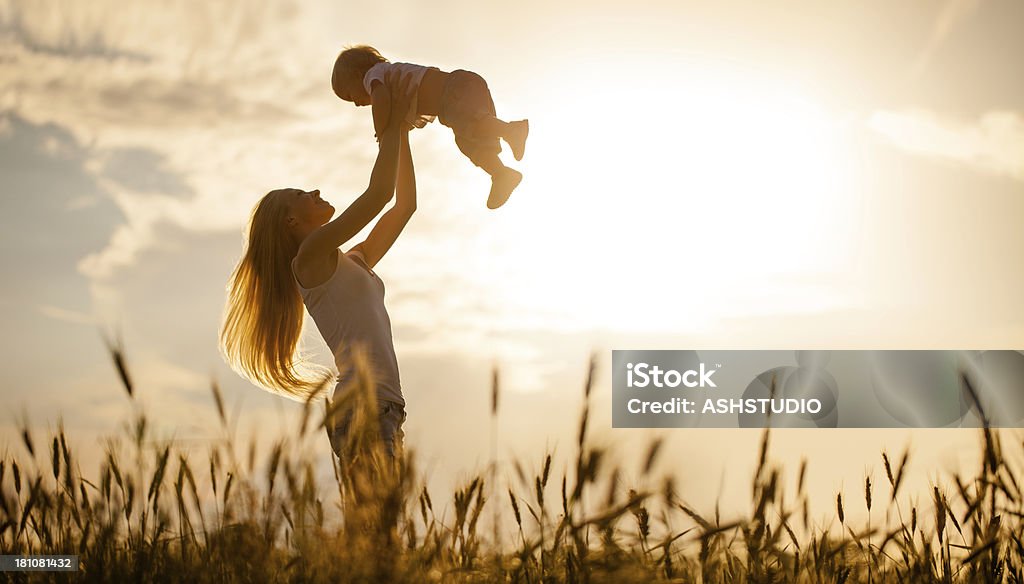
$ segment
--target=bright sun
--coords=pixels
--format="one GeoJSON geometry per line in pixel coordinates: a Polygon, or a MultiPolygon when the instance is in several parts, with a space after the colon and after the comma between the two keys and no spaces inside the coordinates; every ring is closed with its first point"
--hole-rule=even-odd
{"type": "Polygon", "coordinates": [[[642,65],[609,62],[563,70],[537,84],[545,90],[531,97],[531,133],[527,159],[522,166],[528,178],[488,233],[490,252],[507,250],[499,273],[486,280],[503,283],[498,291],[514,314],[550,313],[566,323],[619,330],[701,330],[720,318],[785,311],[811,312],[843,304],[841,289],[829,289],[825,276],[838,273],[849,260],[851,233],[857,222],[841,123],[799,90],[748,72],[683,62],[658,61],[642,65]]]}

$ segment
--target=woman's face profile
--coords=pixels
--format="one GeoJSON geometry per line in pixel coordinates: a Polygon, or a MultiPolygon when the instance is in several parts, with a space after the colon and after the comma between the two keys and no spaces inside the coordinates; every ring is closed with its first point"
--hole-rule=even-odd
{"type": "Polygon", "coordinates": [[[320,198],[320,191],[316,189],[309,191],[298,189],[292,189],[287,193],[288,201],[289,217],[293,217],[302,224],[319,226],[329,221],[336,209],[328,202],[320,198]]]}

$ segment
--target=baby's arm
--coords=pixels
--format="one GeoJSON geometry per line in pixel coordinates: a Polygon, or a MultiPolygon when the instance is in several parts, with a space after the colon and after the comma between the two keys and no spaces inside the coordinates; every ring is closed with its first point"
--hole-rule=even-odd
{"type": "Polygon", "coordinates": [[[389,124],[391,111],[391,98],[390,91],[384,83],[377,82],[372,85],[370,94],[374,131],[378,141],[389,124]]]}

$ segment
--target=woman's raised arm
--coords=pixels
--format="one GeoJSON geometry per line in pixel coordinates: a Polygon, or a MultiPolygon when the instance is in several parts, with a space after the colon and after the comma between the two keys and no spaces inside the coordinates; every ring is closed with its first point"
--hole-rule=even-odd
{"type": "Polygon", "coordinates": [[[403,230],[416,209],[416,181],[408,134],[401,136],[398,168],[396,201],[394,206],[380,218],[365,240],[352,249],[361,253],[366,264],[371,268],[386,254],[403,230]]]}
{"type": "MultiPolygon", "coordinates": [[[[391,198],[395,190],[398,157],[401,144],[408,131],[403,125],[404,116],[391,116],[389,124],[380,140],[379,149],[367,189],[337,217],[314,231],[303,241],[298,252],[301,255],[316,256],[329,253],[349,240],[367,225],[383,208],[391,198]]],[[[408,111],[412,97],[407,79],[402,79],[391,94],[396,111],[408,111]]]]}

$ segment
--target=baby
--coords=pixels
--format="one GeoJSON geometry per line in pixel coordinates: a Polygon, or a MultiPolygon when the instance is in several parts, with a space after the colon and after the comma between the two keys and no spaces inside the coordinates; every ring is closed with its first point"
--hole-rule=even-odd
{"type": "Polygon", "coordinates": [[[527,120],[508,122],[498,119],[490,92],[484,79],[473,72],[462,70],[444,72],[437,68],[405,63],[391,63],[372,47],[363,45],[349,48],[340,53],[335,63],[332,76],[332,88],[339,98],[359,106],[371,105],[374,128],[378,136],[388,124],[392,103],[391,87],[401,78],[410,77],[409,86],[414,95],[408,112],[394,112],[404,116],[407,123],[420,129],[437,117],[441,123],[453,130],[456,143],[462,153],[491,176],[492,184],[487,203],[488,208],[495,209],[503,205],[523,178],[521,173],[504,165],[498,155],[501,150],[500,139],[506,140],[517,162],[522,159],[529,128],[527,120]]]}

